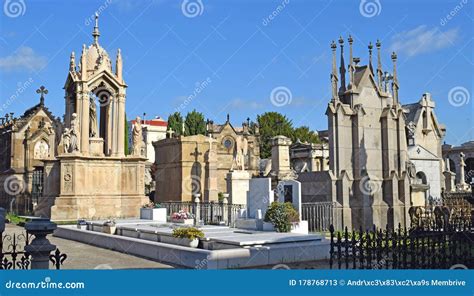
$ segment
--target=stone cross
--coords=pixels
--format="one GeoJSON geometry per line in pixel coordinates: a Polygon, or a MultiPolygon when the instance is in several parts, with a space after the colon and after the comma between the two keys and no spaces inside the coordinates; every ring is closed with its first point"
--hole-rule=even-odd
{"type": "Polygon", "coordinates": [[[47,94],[48,94],[48,90],[43,86],[40,87],[40,88],[36,90],[36,94],[37,93],[41,95],[40,100],[40,104],[43,105],[44,105],[44,95],[47,94]]]}
{"type": "Polygon", "coordinates": [[[198,156],[203,154],[200,152],[199,152],[197,147],[196,146],[194,152],[189,155],[194,156],[195,160],[195,162],[198,162],[198,156]]]}
{"type": "Polygon", "coordinates": [[[169,128],[167,132],[166,132],[168,136],[168,138],[172,138],[174,133],[174,132],[170,127],[170,130],[169,128]]]}

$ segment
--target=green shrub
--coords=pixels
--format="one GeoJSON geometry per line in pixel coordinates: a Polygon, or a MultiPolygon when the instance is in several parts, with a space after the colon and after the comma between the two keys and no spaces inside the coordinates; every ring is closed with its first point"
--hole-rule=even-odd
{"type": "Polygon", "coordinates": [[[11,213],[7,213],[5,219],[9,221],[9,223],[14,224],[21,226],[24,226],[27,221],[26,219],[18,216],[18,215],[11,213]]]}
{"type": "Polygon", "coordinates": [[[291,203],[288,202],[286,203],[273,202],[270,206],[265,215],[264,222],[271,222],[275,228],[277,232],[289,232],[291,229],[291,223],[300,221],[299,213],[295,210],[291,203]]]}
{"type": "Polygon", "coordinates": [[[186,238],[192,240],[196,239],[197,238],[202,238],[204,237],[204,233],[200,230],[194,227],[180,227],[182,228],[178,228],[174,229],[172,233],[173,237],[180,238],[186,238]]]}

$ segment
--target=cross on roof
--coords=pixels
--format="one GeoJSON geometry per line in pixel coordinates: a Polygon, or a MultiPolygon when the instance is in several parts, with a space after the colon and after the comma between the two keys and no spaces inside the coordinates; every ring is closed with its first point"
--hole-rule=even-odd
{"type": "Polygon", "coordinates": [[[43,86],[40,87],[40,88],[36,90],[36,93],[41,94],[40,100],[40,104],[43,105],[44,105],[44,95],[47,94],[48,94],[48,90],[43,86]]]}

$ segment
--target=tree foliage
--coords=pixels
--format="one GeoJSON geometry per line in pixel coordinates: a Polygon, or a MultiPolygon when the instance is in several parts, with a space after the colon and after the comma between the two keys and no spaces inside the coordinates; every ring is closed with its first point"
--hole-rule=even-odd
{"type": "Polygon", "coordinates": [[[271,139],[276,136],[283,135],[291,138],[293,127],[292,122],[285,116],[277,112],[268,112],[257,116],[257,121],[259,126],[260,138],[260,154],[261,158],[267,158],[271,156],[271,139]]]}
{"type": "Polygon", "coordinates": [[[206,134],[206,122],[204,116],[201,112],[197,112],[196,110],[193,110],[186,115],[185,124],[185,133],[184,131],[185,136],[189,136],[201,134],[204,135],[206,134]]]}
{"type": "Polygon", "coordinates": [[[298,139],[302,142],[315,143],[320,143],[320,141],[318,135],[313,131],[308,128],[310,127],[304,126],[300,126],[302,127],[295,128],[292,134],[291,138],[294,144],[298,139]]]}
{"type": "Polygon", "coordinates": [[[175,112],[168,117],[168,129],[171,129],[174,133],[174,134],[178,136],[182,134],[183,118],[180,112],[175,112]]]}
{"type": "MultiPolygon", "coordinates": [[[[281,135],[288,137],[295,143],[298,139],[303,142],[316,143],[320,142],[318,135],[314,131],[310,131],[309,127],[305,126],[294,128],[291,120],[290,120],[284,115],[277,112],[268,112],[257,116],[257,122],[259,126],[260,138],[260,154],[261,158],[266,158],[271,157],[271,139],[276,136],[281,135]]],[[[250,129],[253,133],[255,130],[255,123],[250,123],[250,129]]]]}

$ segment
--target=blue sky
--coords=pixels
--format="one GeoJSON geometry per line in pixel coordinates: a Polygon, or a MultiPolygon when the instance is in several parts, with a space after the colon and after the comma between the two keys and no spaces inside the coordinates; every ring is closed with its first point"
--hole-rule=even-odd
{"type": "Polygon", "coordinates": [[[57,117],[64,113],[64,94],[63,87],[67,74],[70,52],[75,51],[78,58],[83,43],[92,44],[93,12],[100,10],[100,43],[114,60],[117,49],[121,47],[124,63],[124,78],[127,84],[127,116],[131,118],[146,112],[148,118],[155,116],[166,117],[178,108],[185,113],[195,108],[216,122],[224,122],[228,112],[235,126],[266,111],[277,111],[285,114],[297,125],[307,125],[316,130],[327,129],[326,107],[330,97],[330,83],[331,57],[330,42],[341,35],[346,38],[350,33],[354,38],[354,55],[361,58],[361,64],[366,64],[368,59],[367,44],[381,39],[384,70],[391,71],[390,51],[396,50],[399,58],[398,67],[401,102],[406,103],[417,102],[423,93],[430,91],[437,105],[436,112],[440,121],[448,127],[446,142],[456,144],[474,139],[473,118],[474,113],[473,92],[473,0],[439,1],[377,1],[253,0],[121,1],[117,0],[79,1],[4,0],[0,25],[0,113],[13,112],[17,115],[40,100],[35,91],[42,84],[50,91],[45,102],[57,117]],[[272,103],[271,92],[280,86],[291,91],[291,101],[283,106],[272,103]]]}

